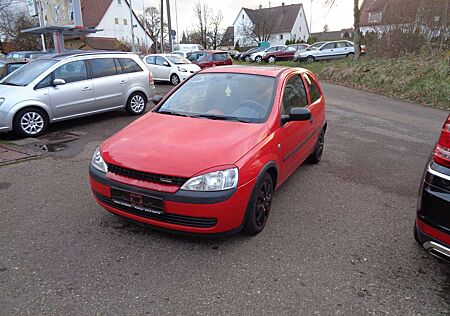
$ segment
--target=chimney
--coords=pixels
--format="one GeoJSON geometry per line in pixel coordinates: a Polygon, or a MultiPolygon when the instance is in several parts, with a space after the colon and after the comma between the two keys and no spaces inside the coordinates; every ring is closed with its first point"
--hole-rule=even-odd
{"type": "Polygon", "coordinates": [[[260,3],[259,8],[260,9],[262,9],[262,5],[260,3]]]}
{"type": "Polygon", "coordinates": [[[286,3],[282,2],[282,6],[283,14],[285,13],[285,4],[286,3]]]}

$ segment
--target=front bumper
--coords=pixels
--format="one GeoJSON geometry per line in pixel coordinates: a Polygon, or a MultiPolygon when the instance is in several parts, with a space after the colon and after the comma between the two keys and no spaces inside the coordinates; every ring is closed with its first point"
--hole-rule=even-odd
{"type": "Polygon", "coordinates": [[[179,77],[181,81],[185,81],[187,79],[191,76],[195,74],[195,72],[194,71],[190,72],[192,71],[188,71],[186,72],[177,72],[177,74],[179,77]]]}
{"type": "MultiPolygon", "coordinates": [[[[219,192],[194,192],[179,190],[174,193],[170,193],[151,190],[114,179],[114,174],[105,174],[90,166],[89,170],[91,187],[97,202],[108,211],[117,215],[166,230],[177,231],[189,234],[204,234],[209,235],[224,234],[228,232],[237,232],[241,229],[248,201],[256,179],[240,186],[236,189],[219,192]],[[163,199],[164,214],[153,214],[127,206],[118,204],[113,201],[111,195],[111,187],[137,194],[163,199]]],[[[132,182],[136,184],[136,180],[132,182]]]]}
{"type": "Polygon", "coordinates": [[[12,123],[9,119],[8,121],[8,115],[9,113],[7,111],[1,110],[1,105],[0,107],[0,132],[7,132],[12,130],[12,123]]]}

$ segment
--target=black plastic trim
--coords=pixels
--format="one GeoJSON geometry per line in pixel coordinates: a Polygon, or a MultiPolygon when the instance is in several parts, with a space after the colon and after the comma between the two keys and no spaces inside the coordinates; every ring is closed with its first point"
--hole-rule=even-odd
{"type": "Polygon", "coordinates": [[[179,190],[177,192],[173,193],[160,192],[141,188],[110,180],[106,176],[106,174],[96,169],[91,164],[89,167],[89,174],[94,180],[102,184],[110,187],[113,186],[119,189],[138,193],[139,194],[149,195],[169,201],[194,204],[213,204],[223,202],[232,197],[237,190],[237,188],[222,191],[212,192],[202,192],[179,190]]]}

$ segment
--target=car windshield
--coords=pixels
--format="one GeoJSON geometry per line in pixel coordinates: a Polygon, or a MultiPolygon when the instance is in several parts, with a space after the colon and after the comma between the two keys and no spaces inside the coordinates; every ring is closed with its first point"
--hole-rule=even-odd
{"type": "Polygon", "coordinates": [[[171,63],[176,64],[190,64],[191,62],[185,58],[177,55],[172,55],[170,56],[166,56],[166,57],[171,63]]]}
{"type": "Polygon", "coordinates": [[[17,70],[0,82],[0,84],[4,85],[21,86],[26,86],[35,79],[41,74],[57,62],[56,60],[43,59],[39,59],[25,65],[17,70]]]}
{"type": "Polygon", "coordinates": [[[276,87],[276,78],[257,75],[230,73],[207,73],[195,75],[172,94],[157,111],[159,113],[203,118],[208,119],[238,121],[248,123],[261,123],[266,120],[271,110],[276,87]]]}

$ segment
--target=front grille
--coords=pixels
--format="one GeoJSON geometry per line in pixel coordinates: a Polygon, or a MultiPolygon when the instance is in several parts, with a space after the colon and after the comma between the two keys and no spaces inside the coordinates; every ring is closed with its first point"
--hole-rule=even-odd
{"type": "Polygon", "coordinates": [[[150,213],[115,203],[109,198],[100,194],[96,193],[95,195],[98,199],[101,202],[116,209],[141,217],[163,222],[173,224],[184,226],[203,228],[209,228],[215,226],[218,220],[214,218],[202,218],[171,214],[166,213],[158,214],[150,213]]]}
{"type": "Polygon", "coordinates": [[[187,178],[179,177],[163,175],[139,171],[118,166],[108,163],[108,171],[115,174],[126,177],[145,181],[154,183],[179,186],[180,187],[189,179],[187,178]]]}

